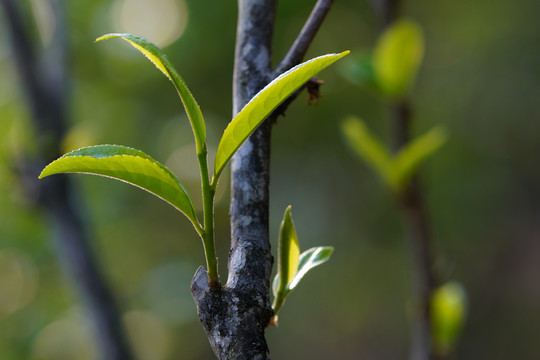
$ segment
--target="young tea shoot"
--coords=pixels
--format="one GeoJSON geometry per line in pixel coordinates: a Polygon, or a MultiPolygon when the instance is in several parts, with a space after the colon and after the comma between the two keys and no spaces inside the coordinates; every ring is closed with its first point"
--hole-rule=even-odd
{"type": "Polygon", "coordinates": [[[312,248],[300,254],[300,250],[295,228],[291,213],[291,205],[285,211],[280,228],[278,243],[278,271],[274,279],[273,284],[274,301],[272,306],[274,310],[274,315],[269,324],[277,327],[278,317],[278,313],[284,303],[286,298],[298,284],[307,273],[311,269],[328,261],[334,251],[334,247],[325,246],[312,248]]]}
{"type": "Polygon", "coordinates": [[[220,288],[214,242],[214,197],[219,178],[228,162],[239,148],[266,118],[288,97],[319,72],[349,53],[348,50],[339,54],[328,54],[309,60],[289,70],[274,80],[253,97],[249,103],[234,117],[224,132],[218,146],[211,179],[207,161],[207,149],[205,123],[199,106],[183,79],[160,48],[142,37],[131,34],[120,34],[114,33],[99,37],[96,42],[114,38],[124,39],[149,59],[175,86],[189,119],[194,135],[201,177],[203,205],[203,223],[198,219],[190,196],[180,181],[169,169],[141,151],[127,147],[116,145],[99,145],[79,149],[64,155],[47,166],[40,175],[40,179],[50,175],[61,173],[82,173],[103,176],[119,180],[138,187],[151,193],[172,205],[189,219],[203,242],[210,286],[215,289],[220,288]]]}

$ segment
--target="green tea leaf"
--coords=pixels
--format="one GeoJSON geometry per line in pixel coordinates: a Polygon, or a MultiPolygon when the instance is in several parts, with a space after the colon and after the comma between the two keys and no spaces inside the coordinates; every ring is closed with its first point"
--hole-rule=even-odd
{"type": "Polygon", "coordinates": [[[377,81],[380,88],[385,94],[394,97],[399,97],[405,94],[412,85],[422,61],[424,49],[424,43],[422,30],[415,22],[408,20],[400,20],[391,25],[380,37],[374,49],[373,63],[377,81]]]}
{"type": "Polygon", "coordinates": [[[455,346],[466,319],[467,307],[467,297],[465,289],[460,283],[454,281],[445,284],[434,291],[431,301],[432,327],[432,336],[436,353],[442,356],[450,353],[455,346]]]}
{"type": "Polygon", "coordinates": [[[444,144],[447,137],[445,132],[442,127],[435,127],[427,133],[413,140],[402,149],[396,156],[394,160],[394,171],[398,188],[403,188],[416,171],[421,163],[424,161],[444,144]]]}
{"type": "Polygon", "coordinates": [[[80,173],[103,176],[119,180],[138,187],[149,192],[167,202],[187,216],[197,229],[201,227],[197,219],[192,201],[182,184],[170,170],[141,151],[127,147],[115,145],[99,145],[79,149],[64,155],[47,166],[39,176],[39,180],[50,175],[62,173],[80,173]]]}
{"type": "Polygon", "coordinates": [[[364,123],[360,119],[350,116],[342,123],[342,130],[348,144],[362,160],[366,161],[381,177],[392,189],[396,183],[395,177],[393,173],[393,159],[387,148],[373,135],[369,131],[364,123]]]}
{"type": "Polygon", "coordinates": [[[278,273],[280,278],[278,291],[286,291],[287,286],[294,277],[298,269],[300,252],[298,241],[290,210],[292,209],[290,205],[286,210],[281,224],[278,243],[278,273]]]}
{"type": "Polygon", "coordinates": [[[324,263],[329,260],[334,250],[334,247],[325,246],[320,247],[315,247],[308,250],[304,252],[300,255],[300,259],[297,272],[293,279],[288,286],[289,291],[291,291],[297,286],[300,281],[311,269],[324,263]]]}
{"type": "Polygon", "coordinates": [[[101,36],[94,41],[97,42],[112,38],[120,38],[126,41],[138,50],[144,55],[161,71],[172,81],[177,90],[190,121],[194,134],[198,152],[205,142],[206,134],[205,125],[201,110],[198,104],[189,90],[185,82],[159,47],[142,37],[131,34],[126,34],[112,33],[101,36]]]}
{"type": "Polygon", "coordinates": [[[227,163],[238,149],[271,112],[295,91],[308,81],[312,77],[322,70],[349,53],[349,50],[339,54],[331,54],[322,56],[312,59],[292,68],[275,79],[252,98],[248,104],[237,114],[225,130],[218,147],[216,155],[214,171],[214,182],[216,182],[227,163]]]}

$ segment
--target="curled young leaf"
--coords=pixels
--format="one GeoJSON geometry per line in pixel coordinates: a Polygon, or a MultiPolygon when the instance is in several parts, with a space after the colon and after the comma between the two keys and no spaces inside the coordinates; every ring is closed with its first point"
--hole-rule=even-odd
{"type": "Polygon", "coordinates": [[[103,176],[119,180],[138,187],[149,192],[167,202],[187,216],[194,225],[196,229],[200,229],[200,225],[197,219],[192,201],[182,184],[170,170],[143,152],[132,148],[116,145],[99,145],[79,149],[64,155],[46,166],[39,176],[39,179],[55,174],[64,173],[80,173],[103,176]]]}
{"type": "Polygon", "coordinates": [[[277,107],[295,91],[303,85],[311,78],[328,66],[340,59],[350,52],[346,51],[339,54],[329,54],[312,59],[294,67],[276,78],[252,98],[248,104],[234,117],[225,130],[218,147],[215,160],[213,183],[216,183],[225,166],[234,154],[253,132],[266,118],[277,107]]]}
{"type": "Polygon", "coordinates": [[[300,251],[297,237],[291,213],[291,205],[286,210],[281,224],[278,242],[278,272],[280,280],[277,289],[277,293],[287,291],[287,286],[294,277],[298,269],[300,251]]]}
{"type": "Polygon", "coordinates": [[[205,142],[206,136],[205,123],[199,106],[183,79],[179,74],[160,48],[146,39],[137,35],[129,34],[112,33],[101,36],[94,41],[97,42],[113,38],[120,38],[126,41],[138,50],[144,55],[161,71],[172,81],[177,90],[185,109],[191,124],[195,137],[198,153],[205,142]]]}

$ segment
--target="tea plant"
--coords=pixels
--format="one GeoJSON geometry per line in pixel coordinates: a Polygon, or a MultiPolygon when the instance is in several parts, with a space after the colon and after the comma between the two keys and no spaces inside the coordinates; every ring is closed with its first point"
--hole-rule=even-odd
{"type": "MultiPolygon", "coordinates": [[[[305,62],[280,75],[257,94],[252,99],[232,120],[226,128],[218,146],[211,178],[208,167],[205,123],[200,108],[185,82],[165,55],[158,47],[142,37],[131,34],[108,34],[98,38],[96,42],[113,38],[119,38],[125,40],[143,54],[172,81],[180,97],[192,127],[196,146],[196,155],[200,169],[203,204],[203,222],[198,218],[191,198],[179,179],[167,168],[140,150],[118,145],[99,145],[82,148],[71,152],[54,161],[44,168],[39,178],[61,173],[82,173],[103,176],[122,181],[147,191],[169,203],[189,219],[202,241],[206,259],[208,281],[211,289],[220,289],[217,260],[214,242],[214,197],[219,179],[226,165],[237,150],[274,109],[317,73],[348,54],[348,51],[337,54],[324,55],[305,62]]],[[[289,207],[286,211],[280,233],[278,261],[279,269],[276,279],[274,310],[275,314],[272,324],[276,324],[277,314],[287,296],[310,269],[328,260],[333,250],[329,247],[313,248],[300,255],[296,236],[289,207]]]]}

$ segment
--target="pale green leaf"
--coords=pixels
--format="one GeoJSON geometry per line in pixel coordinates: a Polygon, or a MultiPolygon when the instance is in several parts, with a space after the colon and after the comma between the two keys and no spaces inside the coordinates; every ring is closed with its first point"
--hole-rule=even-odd
{"type": "Polygon", "coordinates": [[[198,104],[189,90],[185,82],[159,47],[142,37],[131,34],[110,33],[102,36],[96,39],[96,42],[112,38],[120,38],[126,41],[142,53],[160,70],[172,81],[177,90],[190,121],[195,137],[197,147],[198,151],[205,141],[206,135],[205,125],[201,110],[198,104]]]}
{"type": "Polygon", "coordinates": [[[79,149],[69,153],[50,163],[42,172],[39,177],[40,179],[50,175],[62,173],[80,173],[103,176],[119,180],[138,187],[151,193],[167,202],[186,215],[192,222],[196,228],[200,228],[192,201],[184,187],[171,171],[141,151],[123,146],[113,145],[99,145],[79,149]]]}
{"type": "Polygon", "coordinates": [[[466,319],[467,307],[467,297],[465,289],[460,283],[454,281],[445,284],[434,291],[431,300],[432,328],[432,336],[435,349],[438,355],[442,356],[450,353],[455,346],[466,319]]]}
{"type": "Polygon", "coordinates": [[[421,163],[425,160],[443,145],[447,137],[445,131],[440,127],[435,127],[427,133],[413,140],[402,149],[396,156],[394,160],[394,172],[398,189],[403,187],[409,180],[416,171],[421,163]]]}
{"type": "Polygon", "coordinates": [[[329,260],[334,250],[334,247],[325,246],[320,247],[315,247],[308,250],[304,252],[300,255],[300,259],[297,272],[292,281],[288,285],[288,290],[291,291],[297,286],[300,281],[311,269],[324,263],[329,260]]]}
{"type": "Polygon", "coordinates": [[[214,182],[218,178],[227,163],[238,149],[271,112],[294,92],[319,72],[341,58],[350,52],[346,51],[340,54],[332,54],[326,55],[312,59],[292,68],[275,79],[251,99],[249,103],[237,114],[225,130],[218,147],[216,155],[214,170],[215,177],[214,182]]]}
{"type": "Polygon", "coordinates": [[[377,82],[381,90],[386,94],[393,97],[398,97],[404,95],[412,85],[415,79],[423,58],[424,46],[423,34],[421,29],[415,22],[408,20],[400,20],[391,25],[380,37],[374,50],[373,63],[377,82]]]}
{"type": "Polygon", "coordinates": [[[349,145],[356,153],[363,160],[376,170],[381,177],[390,187],[394,187],[395,182],[395,178],[393,174],[393,158],[385,146],[373,135],[369,131],[364,123],[360,119],[353,117],[349,117],[342,123],[342,130],[349,145]]]}

